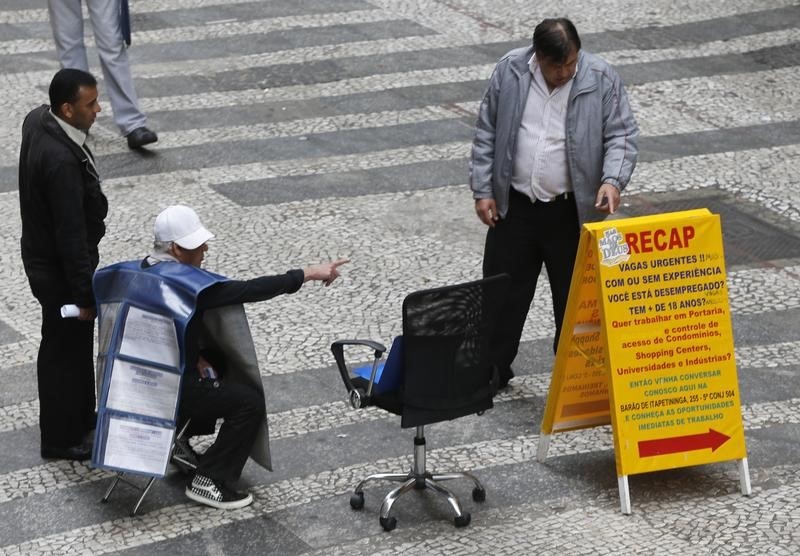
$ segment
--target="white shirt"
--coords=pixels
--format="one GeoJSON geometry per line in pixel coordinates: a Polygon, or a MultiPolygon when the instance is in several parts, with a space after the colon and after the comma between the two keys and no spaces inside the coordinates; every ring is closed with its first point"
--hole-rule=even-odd
{"type": "Polygon", "coordinates": [[[49,110],[54,119],[65,132],[68,137],[81,148],[95,172],[95,173],[99,175],[93,158],[86,149],[85,144],[88,134],[82,130],[75,127],[63,120],[51,110],[49,110]]]}
{"type": "Polygon", "coordinates": [[[534,54],[528,63],[532,75],[529,92],[524,109],[516,144],[511,185],[532,200],[550,201],[558,195],[572,190],[567,162],[565,129],[566,111],[569,96],[574,79],[574,75],[567,83],[550,91],[534,54]]]}

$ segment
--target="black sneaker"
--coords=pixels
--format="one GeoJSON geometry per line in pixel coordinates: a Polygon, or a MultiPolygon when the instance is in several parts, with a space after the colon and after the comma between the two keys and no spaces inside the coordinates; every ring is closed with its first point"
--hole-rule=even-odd
{"type": "Polygon", "coordinates": [[[221,509],[237,509],[247,506],[252,503],[253,499],[252,494],[239,492],[229,488],[223,483],[202,475],[197,474],[186,488],[185,493],[188,498],[202,504],[221,509]]]}

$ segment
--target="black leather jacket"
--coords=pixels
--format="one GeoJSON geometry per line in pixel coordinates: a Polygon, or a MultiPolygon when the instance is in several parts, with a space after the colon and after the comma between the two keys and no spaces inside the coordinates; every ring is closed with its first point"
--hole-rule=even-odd
{"type": "Polygon", "coordinates": [[[33,294],[43,305],[73,303],[81,307],[92,307],[95,303],[92,288],[92,277],[99,260],[98,245],[105,232],[104,220],[108,210],[107,200],[100,187],[100,179],[83,150],[68,137],[49,111],[49,107],[45,105],[30,111],[23,124],[19,168],[19,193],[22,224],[21,251],[24,266],[33,294]]]}

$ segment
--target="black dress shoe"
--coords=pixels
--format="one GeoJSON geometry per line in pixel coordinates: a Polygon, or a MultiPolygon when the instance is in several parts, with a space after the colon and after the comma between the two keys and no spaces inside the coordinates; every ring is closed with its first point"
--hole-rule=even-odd
{"type": "Polygon", "coordinates": [[[126,136],[129,148],[134,149],[140,148],[148,144],[155,143],[158,139],[156,133],[144,126],[133,130],[126,136]]]}
{"type": "Polygon", "coordinates": [[[505,389],[508,385],[510,380],[515,376],[513,371],[509,368],[505,369],[499,371],[498,376],[499,380],[498,381],[498,389],[505,389]]]}
{"type": "Polygon", "coordinates": [[[90,459],[92,452],[91,448],[82,444],[66,448],[62,448],[42,446],[41,449],[41,454],[42,458],[51,459],[60,459],[81,461],[90,459]]]}

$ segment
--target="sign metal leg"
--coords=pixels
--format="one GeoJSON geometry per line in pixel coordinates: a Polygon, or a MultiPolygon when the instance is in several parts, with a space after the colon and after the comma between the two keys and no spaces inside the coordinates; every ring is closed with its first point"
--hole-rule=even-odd
{"type": "Polygon", "coordinates": [[[632,513],[631,506],[628,479],[628,475],[618,476],[618,485],[621,507],[621,512],[625,515],[629,515],[632,513]]]}
{"type": "Polygon", "coordinates": [[[546,460],[549,447],[550,437],[552,435],[546,434],[540,434],[539,439],[536,457],[538,462],[542,463],[546,460]]]}
{"type": "Polygon", "coordinates": [[[741,491],[743,495],[748,496],[752,496],[752,491],[750,479],[748,461],[746,457],[739,460],[737,460],[739,473],[740,485],[741,491]]]}

